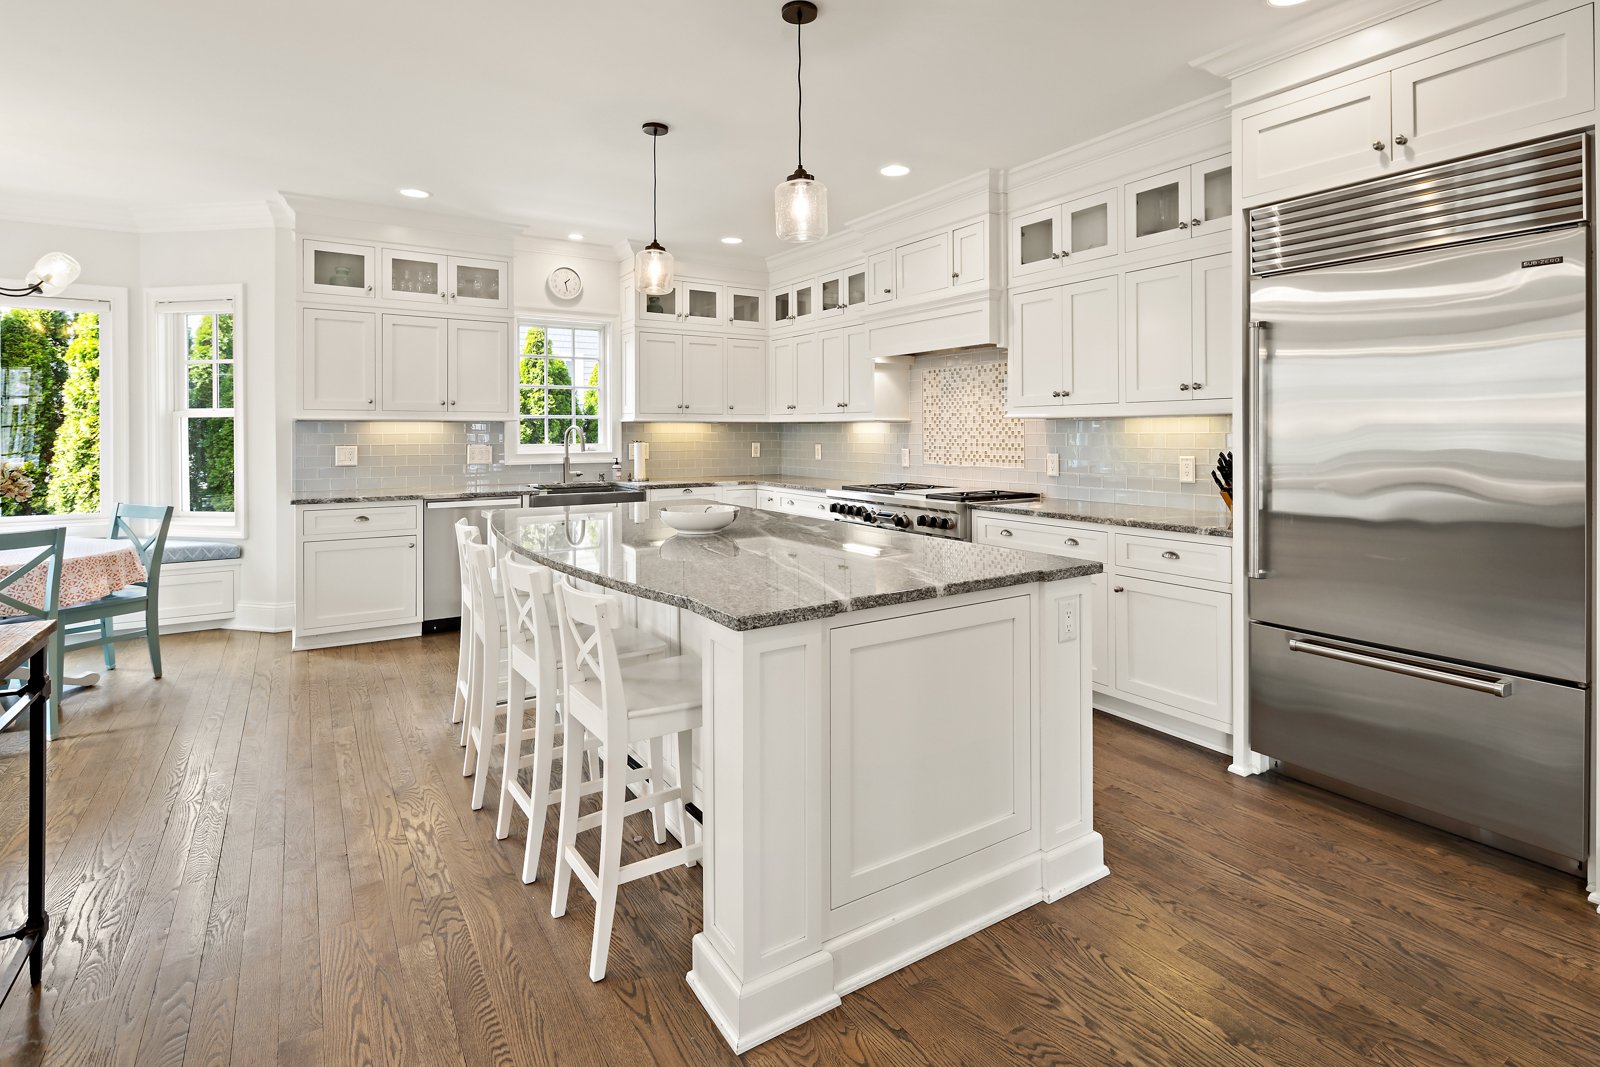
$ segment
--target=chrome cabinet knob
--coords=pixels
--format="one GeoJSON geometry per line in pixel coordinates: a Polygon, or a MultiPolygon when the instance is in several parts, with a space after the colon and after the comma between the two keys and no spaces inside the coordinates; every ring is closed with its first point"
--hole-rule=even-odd
{"type": "Polygon", "coordinates": [[[1380,152],[1384,151],[1386,147],[1385,141],[1379,140],[1375,140],[1372,145],[1373,150],[1380,152]]]}
{"type": "Polygon", "coordinates": [[[457,400],[453,399],[449,401],[451,406],[456,406],[457,404],[457,400]]]}
{"type": "Polygon", "coordinates": [[[1124,593],[1124,587],[1120,586],[1113,587],[1113,592],[1118,593],[1124,593]]]}
{"type": "Polygon", "coordinates": [[[882,289],[883,295],[887,295],[891,294],[892,290],[888,288],[882,289]]]}
{"type": "Polygon", "coordinates": [[[730,404],[729,406],[728,404],[728,409],[731,413],[734,409],[734,405],[730,404]]]}
{"type": "Polygon", "coordinates": [[[1189,383],[1180,383],[1179,387],[1180,391],[1189,391],[1191,387],[1189,383]]]}
{"type": "Polygon", "coordinates": [[[1190,220],[1190,226],[1197,229],[1201,227],[1203,221],[1199,218],[1194,218],[1190,220]]]}
{"type": "Polygon", "coordinates": [[[1162,559],[1175,560],[1181,559],[1178,552],[1168,550],[1162,553],[1162,559]]]}
{"type": "Polygon", "coordinates": [[[1070,252],[1066,250],[1062,250],[1059,254],[1061,259],[1069,258],[1070,252]]]}
{"type": "Polygon", "coordinates": [[[1182,229],[1189,229],[1189,223],[1184,221],[1179,221],[1177,224],[1177,228],[1182,229]]]}
{"type": "Polygon", "coordinates": [[[442,399],[439,403],[440,406],[446,406],[447,401],[443,400],[442,399]]]}
{"type": "Polygon", "coordinates": [[[953,272],[951,276],[952,280],[955,280],[960,278],[959,272],[953,272]]]}
{"type": "Polygon", "coordinates": [[[371,285],[367,285],[365,288],[365,292],[369,295],[373,293],[374,287],[371,285]]]}
{"type": "Polygon", "coordinates": [[[1193,382],[1190,387],[1192,391],[1200,391],[1202,388],[1202,382],[1193,382]]]}
{"type": "Polygon", "coordinates": [[[1394,138],[1394,142],[1396,145],[1403,146],[1408,143],[1408,139],[1406,135],[1402,134],[1397,134],[1394,138]]]}

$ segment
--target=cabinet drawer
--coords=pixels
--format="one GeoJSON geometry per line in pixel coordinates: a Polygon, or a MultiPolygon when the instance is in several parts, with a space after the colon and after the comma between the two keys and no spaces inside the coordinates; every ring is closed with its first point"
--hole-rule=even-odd
{"type": "Polygon", "coordinates": [[[716,486],[699,486],[695,487],[679,487],[652,489],[647,491],[647,500],[651,502],[668,501],[692,498],[703,499],[716,499],[719,491],[716,486]]]}
{"type": "Polygon", "coordinates": [[[1023,521],[991,515],[978,514],[974,517],[973,540],[978,543],[1078,558],[1104,563],[1107,559],[1107,532],[1091,531],[1045,523],[1023,521]]]}
{"type": "Polygon", "coordinates": [[[395,533],[416,532],[419,527],[418,508],[414,505],[368,506],[306,511],[302,513],[302,534],[304,538],[359,536],[395,533]]]}
{"type": "Polygon", "coordinates": [[[1231,546],[1224,544],[1214,545],[1129,534],[1117,533],[1114,539],[1114,562],[1118,570],[1131,569],[1180,578],[1190,578],[1221,583],[1231,582],[1231,546]]]}

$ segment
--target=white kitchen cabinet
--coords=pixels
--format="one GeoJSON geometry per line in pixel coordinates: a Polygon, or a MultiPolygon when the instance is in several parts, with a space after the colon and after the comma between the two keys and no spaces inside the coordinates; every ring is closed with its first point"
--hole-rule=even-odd
{"type": "Polygon", "coordinates": [[[1225,254],[1194,261],[1175,263],[1126,273],[1124,282],[1125,344],[1124,399],[1130,403],[1225,399],[1230,396],[1236,344],[1232,299],[1231,255],[1225,254]]]}
{"type": "Polygon", "coordinates": [[[681,309],[678,287],[661,294],[639,293],[640,304],[638,314],[641,320],[660,322],[675,322],[681,319],[681,309]]]}
{"type": "Polygon", "coordinates": [[[449,302],[454,307],[466,307],[486,309],[504,309],[509,307],[509,267],[506,261],[450,256],[447,261],[447,273],[449,302]]]}
{"type": "Polygon", "coordinates": [[[1231,155],[1224,154],[1191,165],[1188,178],[1190,193],[1190,206],[1189,237],[1202,237],[1217,233],[1226,233],[1231,228],[1233,209],[1231,155]]]}
{"type": "Polygon", "coordinates": [[[987,281],[988,253],[985,222],[981,220],[957,228],[951,232],[951,286],[977,285],[987,281]]]}
{"type": "Polygon", "coordinates": [[[895,294],[895,258],[893,250],[877,252],[869,257],[867,264],[867,301],[869,305],[893,301],[895,294]]]}
{"type": "Polygon", "coordinates": [[[791,416],[798,413],[798,385],[795,349],[796,340],[793,336],[773,339],[770,347],[769,398],[769,410],[775,416],[791,416]]]}
{"type": "Polygon", "coordinates": [[[358,538],[303,542],[301,548],[302,575],[296,633],[311,635],[419,623],[421,611],[418,575],[419,537],[415,534],[381,538],[358,538]]]}
{"type": "Polygon", "coordinates": [[[846,348],[846,331],[842,329],[821,331],[817,336],[818,354],[820,365],[820,407],[818,413],[837,413],[845,407],[848,390],[846,348]]]}
{"type": "Polygon", "coordinates": [[[826,317],[839,317],[861,308],[867,303],[867,267],[863,262],[826,275],[818,280],[819,315],[826,317]]]}
{"type": "Polygon", "coordinates": [[[817,333],[810,333],[795,338],[794,353],[795,375],[796,381],[795,394],[798,413],[815,413],[824,410],[822,395],[822,371],[817,333]]]}
{"type": "Polygon", "coordinates": [[[449,350],[449,320],[444,318],[385,314],[381,318],[381,343],[379,367],[379,407],[385,412],[421,414],[437,418],[448,414],[449,350]]]}
{"type": "Polygon", "coordinates": [[[948,289],[951,285],[951,235],[949,231],[942,231],[896,248],[896,299],[904,301],[931,295],[948,289]]]}
{"type": "Polygon", "coordinates": [[[765,342],[756,339],[728,338],[725,344],[726,355],[725,400],[728,414],[759,416],[767,414],[767,347],[765,342]]]}
{"type": "Polygon", "coordinates": [[[372,413],[376,410],[377,390],[377,334],[378,316],[375,312],[306,308],[302,312],[300,391],[301,408],[307,412],[372,413]]]}
{"type": "Polygon", "coordinates": [[[641,417],[661,414],[682,415],[683,335],[642,331],[638,334],[635,353],[636,409],[641,417]]]}
{"type": "Polygon", "coordinates": [[[1223,155],[1124,185],[1126,229],[1124,249],[1131,251],[1227,232],[1232,217],[1232,183],[1231,156],[1223,155]]]}
{"type": "Polygon", "coordinates": [[[901,417],[903,412],[878,412],[877,373],[870,351],[868,332],[864,327],[845,330],[845,364],[846,392],[841,409],[845,414],[881,414],[887,416],[901,417]]]}
{"type": "Polygon", "coordinates": [[[1390,169],[1390,76],[1386,73],[1329,89],[1317,95],[1242,116],[1238,143],[1242,193],[1246,198],[1305,186],[1329,187],[1382,175],[1390,169]]]}
{"type": "Polygon", "coordinates": [[[686,281],[677,286],[682,302],[681,313],[683,322],[710,325],[718,323],[723,317],[723,288],[720,284],[686,281]]]}
{"type": "Polygon", "coordinates": [[[766,297],[765,291],[737,286],[729,286],[725,288],[726,320],[730,326],[757,328],[763,326],[765,321],[762,310],[766,297]]]}
{"type": "Polygon", "coordinates": [[[448,256],[444,253],[406,249],[384,248],[382,252],[381,293],[383,300],[410,303],[423,303],[441,307],[448,304],[449,281],[448,256]]]}
{"type": "Polygon", "coordinates": [[[1063,203],[1051,205],[1011,216],[1011,273],[1014,278],[1069,268],[1117,253],[1118,190],[1110,189],[1063,203]]]}
{"type": "Polygon", "coordinates": [[[687,414],[713,416],[723,415],[725,410],[724,398],[726,366],[725,339],[687,334],[682,340],[682,371],[680,391],[683,412],[687,414]]]}
{"type": "Polygon", "coordinates": [[[1073,406],[1116,403],[1118,398],[1118,278],[1112,275],[1013,296],[1010,360],[1010,406],[1014,409],[1065,408],[1073,406]]]}
{"type": "Polygon", "coordinates": [[[1113,632],[1115,688],[1125,694],[1179,710],[1218,730],[1231,730],[1231,644],[1230,597],[1228,593],[1117,574],[1111,590],[1111,612],[1113,632]]]}
{"type": "Polygon", "coordinates": [[[311,295],[356,299],[373,299],[376,293],[377,253],[373,246],[306,239],[302,243],[302,292],[311,295]]]}
{"type": "Polygon", "coordinates": [[[772,323],[775,328],[805,328],[814,324],[817,318],[817,284],[814,278],[779,287],[771,292],[769,305],[772,310],[772,323]]]}
{"type": "Polygon", "coordinates": [[[504,321],[459,319],[451,318],[449,322],[449,362],[448,411],[453,417],[478,416],[486,418],[506,418],[513,412],[512,389],[514,355],[510,348],[510,325],[504,321]]]}

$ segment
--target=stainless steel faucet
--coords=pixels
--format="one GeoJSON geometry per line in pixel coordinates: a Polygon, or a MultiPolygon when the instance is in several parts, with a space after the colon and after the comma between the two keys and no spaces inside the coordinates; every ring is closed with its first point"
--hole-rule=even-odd
{"type": "Polygon", "coordinates": [[[575,433],[580,446],[580,453],[586,451],[587,443],[582,428],[577,422],[572,422],[563,435],[564,456],[563,461],[562,483],[565,484],[573,480],[570,457],[570,447],[575,433]]]}

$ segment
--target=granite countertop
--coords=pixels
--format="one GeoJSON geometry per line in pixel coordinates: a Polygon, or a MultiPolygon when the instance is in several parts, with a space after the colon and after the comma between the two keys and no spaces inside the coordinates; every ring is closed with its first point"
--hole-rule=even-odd
{"type": "MultiPolygon", "coordinates": [[[[347,504],[416,501],[451,501],[514,496],[537,488],[529,482],[511,485],[468,485],[458,489],[397,489],[301,491],[291,496],[290,505],[347,504]]],[[[838,487],[841,483],[836,480],[819,479],[788,475],[766,477],[745,475],[713,476],[695,480],[620,480],[614,483],[608,481],[595,484],[616,484],[632,488],[649,489],[768,485],[781,488],[818,491],[838,487]]]]}
{"type": "Polygon", "coordinates": [[[716,535],[693,537],[677,534],[660,521],[651,505],[627,505],[590,513],[496,512],[490,522],[512,551],[559,571],[617,591],[689,610],[731,630],[745,631],[829,617],[851,611],[927,600],[969,592],[1092,575],[1104,569],[1098,563],[928,537],[904,536],[900,532],[744,509],[732,525],[716,535]]]}
{"type": "Polygon", "coordinates": [[[976,511],[993,512],[1023,516],[1230,538],[1234,535],[1231,525],[1226,524],[1227,515],[1218,515],[1215,522],[1197,521],[1196,512],[1186,509],[1050,498],[1033,502],[982,504],[973,506],[976,511]]]}
{"type": "Polygon", "coordinates": [[[837,479],[824,479],[782,474],[769,476],[755,475],[711,475],[698,480],[624,480],[618,483],[650,490],[659,489],[733,486],[771,486],[785,489],[819,491],[838,488],[843,484],[837,479]]]}

